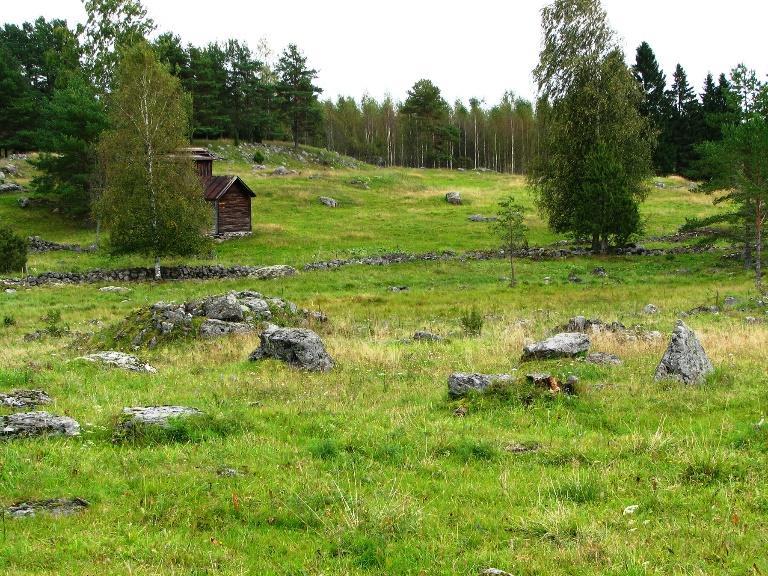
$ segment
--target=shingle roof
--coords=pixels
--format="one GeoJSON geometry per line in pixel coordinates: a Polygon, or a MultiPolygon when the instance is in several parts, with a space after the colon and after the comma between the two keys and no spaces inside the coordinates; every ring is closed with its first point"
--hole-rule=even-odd
{"type": "Polygon", "coordinates": [[[211,176],[203,179],[203,183],[206,200],[213,201],[218,199],[226,193],[232,185],[238,182],[244,191],[252,197],[255,197],[255,193],[248,187],[242,179],[237,176],[227,175],[222,176],[211,176]]]}

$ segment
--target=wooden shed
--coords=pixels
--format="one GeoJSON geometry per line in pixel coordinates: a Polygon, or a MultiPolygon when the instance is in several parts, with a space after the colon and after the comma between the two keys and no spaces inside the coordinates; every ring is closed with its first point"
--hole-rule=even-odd
{"type": "Polygon", "coordinates": [[[214,176],[212,167],[215,156],[205,148],[188,148],[183,151],[195,162],[196,172],[201,179],[205,199],[212,204],[213,212],[213,234],[217,235],[249,233],[252,231],[251,200],[256,195],[240,177],[231,175],[214,176]]]}

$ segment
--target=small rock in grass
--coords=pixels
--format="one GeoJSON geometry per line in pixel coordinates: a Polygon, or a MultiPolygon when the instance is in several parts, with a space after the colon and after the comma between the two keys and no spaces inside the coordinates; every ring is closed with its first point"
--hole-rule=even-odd
{"type": "Polygon", "coordinates": [[[41,513],[45,513],[55,516],[69,516],[83,511],[90,506],[89,502],[80,498],[58,498],[49,500],[22,502],[9,507],[6,512],[10,517],[15,518],[31,517],[41,513]]]}
{"type": "Polygon", "coordinates": [[[445,196],[446,202],[452,205],[462,205],[462,200],[460,192],[452,191],[454,192],[448,192],[445,196]]]}
{"type": "Polygon", "coordinates": [[[522,443],[518,442],[514,442],[509,444],[505,447],[505,451],[512,453],[519,454],[533,452],[540,450],[540,444],[537,442],[526,442],[522,443]]]}
{"type": "Polygon", "coordinates": [[[492,217],[484,216],[479,214],[469,215],[468,220],[471,222],[482,223],[486,223],[495,222],[499,219],[496,217],[492,217]]]}
{"type": "Polygon", "coordinates": [[[570,273],[568,277],[568,280],[570,283],[579,284],[583,283],[583,279],[581,277],[574,273],[570,273]]]}
{"type": "Polygon", "coordinates": [[[707,375],[713,372],[714,368],[711,362],[694,332],[686,325],[682,321],[678,321],[672,335],[671,341],[655,373],[655,380],[673,379],[686,384],[699,384],[703,382],[707,375]]]}
{"type": "Polygon", "coordinates": [[[334,362],[328,354],[320,337],[314,332],[308,329],[292,328],[281,328],[271,324],[260,336],[261,346],[250,355],[249,360],[254,361],[269,358],[281,360],[291,365],[310,371],[328,371],[333,368],[334,362]]]}
{"type": "Polygon", "coordinates": [[[439,335],[425,331],[418,331],[414,333],[412,338],[414,341],[425,342],[440,342],[445,341],[443,337],[439,335]]]}
{"type": "Polygon", "coordinates": [[[4,406],[14,408],[18,408],[33,407],[48,404],[53,400],[44,392],[40,390],[14,390],[8,394],[0,393],[0,406],[4,406]]]}
{"type": "Polygon", "coordinates": [[[392,286],[388,288],[389,293],[390,292],[397,293],[402,292],[409,291],[409,287],[407,286],[392,286]]]}
{"type": "Polygon", "coordinates": [[[522,360],[525,361],[539,359],[550,359],[574,357],[584,353],[588,352],[591,342],[587,335],[580,333],[561,333],[543,341],[533,343],[525,346],[522,360]]]}
{"type": "Polygon", "coordinates": [[[154,374],[158,371],[149,364],[143,363],[136,357],[128,354],[116,351],[105,351],[87,355],[78,359],[115,367],[129,371],[144,373],[150,373],[154,374]]]}
{"type": "Polygon", "coordinates": [[[724,299],[724,306],[728,307],[732,307],[736,305],[738,303],[738,299],[737,298],[732,296],[729,296],[724,299]]]}
{"type": "Polygon", "coordinates": [[[66,436],[76,436],[80,434],[80,426],[78,422],[71,418],[64,416],[60,416],[41,411],[12,414],[8,416],[0,416],[0,438],[8,438],[61,435],[66,436]]]}
{"type": "Polygon", "coordinates": [[[607,277],[607,273],[605,269],[602,267],[597,267],[593,269],[592,274],[595,276],[605,278],[603,277],[607,277]]]}
{"type": "Polygon", "coordinates": [[[647,304],[643,309],[643,314],[649,315],[653,315],[658,314],[659,310],[658,307],[653,304],[647,304]]]}
{"type": "Polygon", "coordinates": [[[509,573],[495,568],[487,568],[480,573],[481,576],[513,576],[509,573]]]}
{"type": "Polygon", "coordinates": [[[178,406],[150,406],[146,407],[127,407],[122,410],[122,419],[120,423],[120,427],[125,428],[131,428],[137,425],[152,426],[157,426],[163,428],[169,427],[171,420],[202,416],[205,414],[196,408],[178,406]]]}
{"type": "Polygon", "coordinates": [[[328,197],[321,196],[319,199],[320,203],[327,207],[331,208],[335,208],[338,207],[338,203],[335,199],[328,197]]]}
{"type": "Polygon", "coordinates": [[[273,175],[282,176],[288,175],[291,172],[284,166],[278,166],[278,167],[274,169],[272,173],[273,175]]]}
{"type": "Polygon", "coordinates": [[[15,295],[17,292],[17,290],[8,288],[4,292],[9,295],[15,295]]]}
{"type": "Polygon", "coordinates": [[[217,470],[217,475],[223,477],[236,477],[241,475],[239,471],[233,468],[226,467],[222,467],[217,470]]]}
{"type": "Polygon", "coordinates": [[[630,515],[634,514],[638,510],[640,506],[638,505],[630,505],[625,508],[623,512],[624,515],[630,515]]]}
{"type": "Polygon", "coordinates": [[[599,365],[621,365],[622,361],[619,357],[612,354],[600,352],[595,352],[588,355],[585,360],[587,363],[599,365]]]}
{"type": "Polygon", "coordinates": [[[473,373],[454,373],[449,376],[448,381],[448,386],[449,396],[454,399],[463,397],[473,391],[482,393],[494,383],[507,382],[513,381],[514,377],[508,374],[488,375],[473,373]]]}
{"type": "Polygon", "coordinates": [[[109,293],[121,293],[119,294],[130,292],[131,290],[130,288],[118,286],[106,286],[99,289],[100,292],[109,293]]]}

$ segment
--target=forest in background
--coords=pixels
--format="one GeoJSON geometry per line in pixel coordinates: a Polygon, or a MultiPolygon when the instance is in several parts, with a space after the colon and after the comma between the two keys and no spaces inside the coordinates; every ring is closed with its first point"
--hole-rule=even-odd
{"type": "MultiPolygon", "coordinates": [[[[297,46],[291,44],[277,56],[264,39],[253,49],[237,38],[200,47],[184,43],[180,37],[169,32],[157,34],[152,42],[158,56],[192,97],[193,139],[231,138],[235,141],[287,140],[324,147],[376,165],[389,166],[485,169],[526,175],[537,144],[538,119],[543,115],[546,101],[530,102],[508,91],[493,105],[474,98],[467,102],[446,102],[438,86],[428,79],[419,79],[402,99],[342,96],[324,100],[316,81],[318,75],[297,46]]],[[[4,25],[0,32],[0,96],[4,104],[0,113],[0,149],[54,151],[63,143],[50,132],[64,132],[68,137],[90,142],[104,127],[103,105],[110,88],[110,76],[117,59],[115,46],[155,33],[155,25],[138,3],[92,0],[85,3],[90,15],[87,24],[73,27],[58,19],[4,25]],[[80,115],[85,124],[78,129],[70,124],[80,115]]],[[[644,95],[641,111],[655,130],[654,168],[658,174],[675,173],[694,178],[699,176],[696,149],[700,143],[720,139],[723,129],[738,112],[727,95],[740,90],[738,69],[730,75],[708,76],[698,94],[679,63],[669,83],[649,44],[643,43],[638,49],[632,69],[644,95]]]]}

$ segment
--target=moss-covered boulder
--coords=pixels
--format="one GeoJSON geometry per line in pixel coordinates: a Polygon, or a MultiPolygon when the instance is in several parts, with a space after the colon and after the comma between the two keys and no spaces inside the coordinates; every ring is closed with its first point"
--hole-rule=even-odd
{"type": "Polygon", "coordinates": [[[137,310],[116,325],[103,331],[95,337],[95,345],[125,350],[134,350],[142,348],[153,348],[179,339],[213,338],[256,331],[266,322],[282,326],[312,322],[324,322],[327,318],[321,313],[301,309],[295,304],[280,298],[265,296],[258,292],[248,290],[210,296],[202,299],[181,303],[160,302],[137,310]]]}

